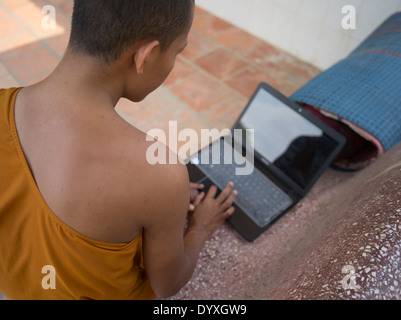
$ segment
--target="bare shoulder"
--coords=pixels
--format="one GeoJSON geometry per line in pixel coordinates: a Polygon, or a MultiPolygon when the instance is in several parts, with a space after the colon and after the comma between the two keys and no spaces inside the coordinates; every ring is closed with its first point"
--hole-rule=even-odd
{"type": "Polygon", "coordinates": [[[124,243],[132,241],[144,227],[149,228],[152,224],[164,217],[167,207],[176,207],[183,208],[189,204],[189,180],[186,167],[178,162],[174,165],[166,164],[151,164],[146,157],[149,148],[156,145],[168,155],[174,156],[166,146],[156,141],[149,141],[146,134],[118,119],[114,119],[105,125],[92,128],[89,133],[81,134],[79,146],[74,145],[73,159],[68,164],[69,170],[60,179],[69,191],[64,193],[62,197],[57,193],[49,193],[48,200],[53,199],[53,207],[59,218],[72,227],[86,236],[100,241],[118,243],[124,243]]]}
{"type": "MultiPolygon", "coordinates": [[[[133,229],[138,228],[151,228],[153,224],[160,224],[164,220],[173,219],[172,215],[176,215],[177,220],[184,222],[188,207],[189,201],[189,181],[188,172],[186,166],[180,163],[176,156],[167,146],[160,142],[152,139],[144,133],[133,129],[123,135],[125,137],[120,140],[121,145],[119,150],[124,150],[114,167],[117,171],[114,176],[121,178],[113,179],[109,186],[112,190],[120,190],[116,198],[125,210],[122,210],[120,219],[124,224],[131,225],[133,229]],[[155,149],[156,151],[166,155],[167,159],[176,159],[176,161],[157,161],[153,158],[155,149]]],[[[129,230],[126,230],[127,236],[129,238],[129,230]]],[[[126,228],[121,225],[121,229],[126,228]]]]}
{"type": "Polygon", "coordinates": [[[146,136],[145,150],[141,149],[146,155],[146,160],[143,164],[143,183],[144,189],[143,200],[147,199],[141,203],[146,206],[144,213],[144,226],[152,224],[154,219],[158,219],[171,218],[171,215],[167,215],[167,207],[173,210],[176,210],[179,215],[186,214],[187,210],[181,209],[188,209],[189,197],[189,181],[188,172],[186,166],[180,163],[177,155],[173,152],[163,143],[146,136]],[[166,156],[166,161],[155,161],[154,154],[155,149],[166,156]],[[147,214],[152,211],[152,215],[147,214]]]}

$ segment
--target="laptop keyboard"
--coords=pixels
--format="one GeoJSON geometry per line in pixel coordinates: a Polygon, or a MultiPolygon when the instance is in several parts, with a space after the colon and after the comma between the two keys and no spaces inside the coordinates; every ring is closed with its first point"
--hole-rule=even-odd
{"type": "MultiPolygon", "coordinates": [[[[275,218],[293,203],[292,199],[261,172],[256,167],[250,175],[236,175],[235,169],[239,166],[235,164],[197,164],[213,183],[222,190],[230,180],[234,182],[234,188],[239,192],[235,202],[259,227],[265,227],[275,218]]],[[[238,151],[233,149],[234,153],[238,151]]],[[[213,148],[209,148],[210,152],[213,148]]]]}

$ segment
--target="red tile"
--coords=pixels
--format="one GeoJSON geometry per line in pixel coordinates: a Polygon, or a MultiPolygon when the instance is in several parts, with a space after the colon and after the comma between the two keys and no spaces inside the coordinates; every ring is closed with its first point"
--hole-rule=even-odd
{"type": "Polygon", "coordinates": [[[13,8],[13,14],[20,22],[29,27],[34,26],[42,27],[42,21],[45,16],[42,12],[42,7],[46,5],[47,3],[43,1],[37,2],[36,3],[28,1],[25,1],[25,4],[21,4],[20,6],[13,8]]]}
{"type": "Polygon", "coordinates": [[[227,51],[223,49],[218,49],[193,62],[206,71],[218,78],[223,79],[240,70],[246,67],[248,63],[240,59],[233,53],[227,51]]]}
{"type": "Polygon", "coordinates": [[[207,36],[211,36],[228,29],[232,27],[233,26],[229,23],[213,15],[207,13],[195,17],[192,28],[207,36]]]}
{"type": "Polygon", "coordinates": [[[8,58],[24,52],[32,48],[37,48],[42,46],[36,42],[37,40],[30,32],[24,31],[25,32],[18,33],[14,35],[6,37],[1,39],[0,44],[0,59],[6,59],[8,58]]]}
{"type": "Polygon", "coordinates": [[[26,5],[27,1],[25,0],[1,0],[2,4],[6,6],[8,9],[13,10],[21,6],[26,5]]]}
{"type": "Polygon", "coordinates": [[[180,81],[181,81],[192,75],[193,73],[197,71],[190,65],[182,59],[179,56],[177,59],[173,70],[169,76],[164,83],[165,86],[168,86],[176,84],[180,81]]]}
{"type": "Polygon", "coordinates": [[[39,49],[27,51],[15,57],[9,59],[4,62],[7,66],[20,81],[25,81],[42,74],[46,72],[55,68],[59,61],[58,59],[51,54],[48,50],[44,48],[39,49]]]}
{"type": "Polygon", "coordinates": [[[246,98],[239,96],[235,96],[228,99],[219,104],[214,106],[209,110],[205,114],[205,115],[210,123],[220,130],[227,128],[232,128],[232,127],[245,107],[248,100],[246,98]]]}
{"type": "Polygon", "coordinates": [[[262,42],[261,40],[240,29],[233,27],[212,38],[216,41],[227,48],[240,53],[247,52],[251,48],[258,47],[262,42]]]}
{"type": "Polygon", "coordinates": [[[38,23],[41,24],[42,19],[44,16],[42,13],[42,8],[47,4],[43,0],[41,4],[42,5],[38,5],[29,1],[25,1],[25,3],[18,6],[12,9],[14,15],[18,18],[23,22],[26,20],[31,20],[29,19],[37,18],[38,19],[38,23]]]}
{"type": "Polygon", "coordinates": [[[275,57],[279,56],[283,54],[283,51],[280,50],[276,48],[270,44],[265,42],[263,42],[259,44],[261,45],[255,46],[251,46],[247,49],[242,51],[242,55],[254,63],[259,65],[264,67],[264,63],[276,60],[275,57]]]}
{"type": "Polygon", "coordinates": [[[228,97],[232,95],[232,91],[230,90],[222,84],[210,77],[202,74],[198,74],[194,76],[179,84],[174,86],[170,89],[173,94],[188,105],[195,110],[199,112],[207,109],[213,105],[222,101],[228,97]]]}
{"type": "Polygon", "coordinates": [[[9,37],[22,32],[24,31],[24,27],[17,21],[11,17],[7,17],[7,18],[2,19],[1,23],[0,32],[0,37],[3,42],[3,38],[9,37]]]}
{"type": "Polygon", "coordinates": [[[181,55],[187,59],[191,60],[204,55],[210,52],[218,46],[207,38],[195,31],[191,31],[188,37],[188,45],[181,55]]]}
{"type": "Polygon", "coordinates": [[[8,17],[7,12],[2,9],[1,7],[0,10],[0,23],[2,23],[1,20],[4,19],[8,17]]]}
{"type": "Polygon", "coordinates": [[[232,78],[226,81],[227,86],[228,85],[242,94],[249,99],[253,93],[261,81],[262,82],[272,82],[272,79],[265,73],[259,70],[251,69],[251,68],[246,70],[232,78]]]}
{"type": "Polygon", "coordinates": [[[54,29],[50,28],[47,29],[42,27],[42,22],[41,18],[34,18],[24,20],[24,23],[30,30],[34,35],[41,39],[46,38],[63,34],[69,34],[70,22],[67,18],[60,14],[56,15],[56,25],[54,29]]]}
{"type": "Polygon", "coordinates": [[[208,12],[203,9],[197,6],[195,6],[195,17],[206,13],[206,12],[208,12]]]}

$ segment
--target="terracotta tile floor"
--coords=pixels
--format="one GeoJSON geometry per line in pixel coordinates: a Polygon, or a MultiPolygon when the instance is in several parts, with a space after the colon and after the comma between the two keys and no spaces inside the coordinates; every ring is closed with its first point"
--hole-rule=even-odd
{"type": "MultiPolygon", "coordinates": [[[[137,105],[122,99],[117,106],[118,113],[129,122],[146,132],[153,128],[167,128],[169,120],[176,120],[181,128],[208,129],[216,127],[221,130],[232,125],[259,82],[265,81],[283,93],[289,95],[318,73],[317,69],[197,7],[193,28],[190,34],[188,48],[178,57],[175,68],[163,86],[149,96],[142,102],[137,105]]],[[[68,42],[73,0],[0,0],[0,87],[25,86],[38,82],[49,74],[61,59],[68,42]],[[56,12],[57,29],[46,30],[42,28],[42,7],[48,4],[54,5],[56,12]]]]}
{"type": "MultiPolygon", "coordinates": [[[[150,95],[142,103],[134,104],[126,100],[120,100],[116,110],[129,122],[146,132],[153,128],[168,128],[168,120],[177,120],[179,129],[190,128],[197,130],[214,128],[221,129],[231,127],[259,82],[265,81],[288,96],[320,71],[309,65],[197,7],[195,20],[189,39],[189,46],[178,58],[174,70],[162,87],[150,95]]],[[[61,59],[68,42],[73,0],[0,0],[0,87],[26,86],[38,82],[50,73],[61,59]],[[48,4],[55,5],[57,26],[55,30],[44,30],[41,25],[43,17],[42,7],[48,4]]]]}

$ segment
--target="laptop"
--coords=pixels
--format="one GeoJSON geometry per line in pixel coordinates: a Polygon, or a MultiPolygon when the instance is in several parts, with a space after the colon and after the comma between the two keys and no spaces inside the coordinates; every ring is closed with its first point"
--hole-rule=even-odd
{"type": "Polygon", "coordinates": [[[241,115],[228,133],[191,156],[186,160],[191,181],[204,184],[206,192],[213,185],[217,186],[220,193],[230,180],[234,182],[234,189],[238,190],[238,195],[234,203],[235,213],[226,220],[248,241],[252,242],[264,232],[276,221],[295,206],[309,191],[345,145],[346,141],[342,135],[316,118],[297,104],[265,83],[260,83],[241,115]]]}

